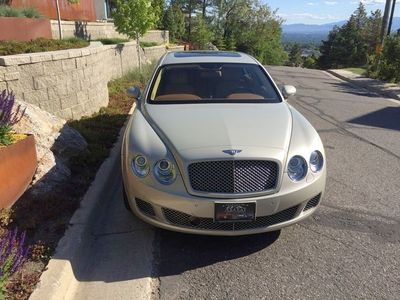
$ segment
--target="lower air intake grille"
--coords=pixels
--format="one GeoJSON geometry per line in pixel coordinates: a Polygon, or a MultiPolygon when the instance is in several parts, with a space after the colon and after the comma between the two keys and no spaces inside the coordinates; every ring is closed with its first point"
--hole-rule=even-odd
{"type": "Polygon", "coordinates": [[[318,194],[318,195],[314,197],[310,200],[307,203],[304,209],[302,210],[305,211],[306,211],[317,206],[319,204],[321,196],[321,194],[318,194]]]}
{"type": "Polygon", "coordinates": [[[155,216],[155,214],[153,206],[147,202],[144,201],[139,199],[136,199],[136,204],[139,210],[144,214],[150,216],[155,216]]]}
{"type": "Polygon", "coordinates": [[[294,218],[298,210],[298,206],[296,206],[291,208],[284,210],[273,215],[267,216],[257,217],[256,220],[248,222],[234,222],[224,223],[216,222],[211,218],[195,218],[187,214],[181,212],[166,208],[162,209],[165,217],[169,223],[179,226],[184,227],[207,230],[237,231],[244,230],[268,227],[277,224],[288,221],[294,218]]]}

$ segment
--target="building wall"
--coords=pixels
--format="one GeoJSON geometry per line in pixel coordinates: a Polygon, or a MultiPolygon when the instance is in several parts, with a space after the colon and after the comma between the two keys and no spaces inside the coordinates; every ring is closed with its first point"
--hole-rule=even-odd
{"type": "MultiPolygon", "coordinates": [[[[92,40],[102,38],[128,38],[124,35],[120,34],[116,31],[113,23],[99,22],[63,21],[61,23],[64,38],[77,36],[83,38],[92,40]]],[[[160,44],[167,43],[169,42],[169,32],[162,30],[150,30],[140,39],[143,41],[156,42],[160,44]]],[[[59,36],[58,22],[55,20],[51,20],[52,37],[56,40],[59,36]]]]}
{"type": "Polygon", "coordinates": [[[107,19],[106,12],[105,4],[105,0],[94,0],[95,9],[96,13],[96,19],[98,20],[102,20],[107,19]]]}
{"type": "MultiPolygon", "coordinates": [[[[61,19],[66,20],[96,21],[96,12],[93,0],[81,0],[76,4],[70,4],[65,0],[59,0],[59,3],[61,19]]],[[[41,13],[44,16],[51,19],[57,19],[56,7],[55,0],[11,0],[11,6],[16,7],[34,7],[38,9],[41,13]]]]}
{"type": "MultiPolygon", "coordinates": [[[[0,57],[0,90],[8,89],[13,91],[17,98],[38,106],[42,109],[65,119],[78,119],[83,116],[90,115],[108,104],[108,94],[107,83],[112,79],[119,77],[138,66],[138,59],[136,43],[132,42],[119,45],[103,45],[98,42],[92,42],[90,46],[86,48],[28,54],[4,56],[0,57]]],[[[151,58],[157,59],[166,52],[165,48],[157,50],[157,54],[154,50],[151,54],[151,58]]],[[[146,49],[142,54],[142,61],[150,61],[145,55],[146,49]]],[[[182,46],[172,50],[183,50],[182,46]]]]}

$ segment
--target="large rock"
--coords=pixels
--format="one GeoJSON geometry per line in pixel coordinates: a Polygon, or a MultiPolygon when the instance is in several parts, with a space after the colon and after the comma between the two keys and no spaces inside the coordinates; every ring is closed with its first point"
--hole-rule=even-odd
{"type": "Polygon", "coordinates": [[[14,126],[15,132],[33,134],[35,137],[38,160],[38,168],[32,183],[32,193],[49,192],[54,186],[63,182],[68,179],[71,173],[68,167],[68,163],[71,158],[78,155],[87,148],[87,144],[84,138],[77,131],[66,124],[66,121],[47,112],[42,110],[38,107],[21,101],[17,102],[26,108],[25,114],[21,121],[14,126]]]}

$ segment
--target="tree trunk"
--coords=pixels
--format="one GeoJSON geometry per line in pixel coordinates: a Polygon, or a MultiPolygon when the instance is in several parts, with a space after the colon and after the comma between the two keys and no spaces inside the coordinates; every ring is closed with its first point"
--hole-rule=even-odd
{"type": "Polygon", "coordinates": [[[192,5],[191,0],[189,0],[189,5],[188,9],[189,17],[188,15],[189,20],[188,25],[188,40],[190,44],[191,42],[191,21],[192,9],[192,5]]]}
{"type": "Polygon", "coordinates": [[[55,0],[56,4],[57,18],[58,22],[59,34],[59,39],[62,40],[63,38],[61,23],[61,19],[59,5],[59,0],[55,0]]]}
{"type": "Polygon", "coordinates": [[[138,59],[139,71],[141,71],[141,59],[140,46],[139,35],[137,35],[136,38],[137,45],[138,59]]]}

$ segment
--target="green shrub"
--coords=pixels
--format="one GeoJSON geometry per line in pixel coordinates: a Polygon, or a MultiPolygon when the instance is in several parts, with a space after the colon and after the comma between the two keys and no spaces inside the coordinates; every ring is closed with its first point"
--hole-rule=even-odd
{"type": "Polygon", "coordinates": [[[97,39],[93,41],[99,41],[103,44],[106,45],[115,44],[119,44],[129,42],[129,39],[119,38],[100,38],[102,39],[97,39]]]}
{"type": "Polygon", "coordinates": [[[312,55],[307,57],[306,57],[303,62],[303,66],[304,68],[313,69],[317,68],[317,60],[314,55],[312,55]]]}
{"type": "Polygon", "coordinates": [[[24,17],[29,18],[42,18],[42,16],[41,14],[36,8],[32,7],[21,8],[21,13],[22,13],[24,17]]]}
{"type": "Polygon", "coordinates": [[[382,53],[380,58],[380,62],[378,71],[378,75],[381,79],[392,82],[400,82],[400,33],[395,36],[390,36],[386,39],[382,53]]]}
{"type": "Polygon", "coordinates": [[[30,53],[61,50],[76,48],[80,48],[88,46],[90,43],[82,39],[76,38],[71,38],[63,40],[56,40],[41,38],[29,41],[0,41],[0,55],[10,55],[26,53],[30,53]]]}
{"type": "Polygon", "coordinates": [[[38,10],[34,7],[16,8],[5,5],[0,5],[0,17],[17,17],[36,18],[40,18],[42,17],[38,10]]]}
{"type": "Polygon", "coordinates": [[[9,6],[5,6],[3,5],[1,6],[0,7],[0,17],[23,17],[22,13],[21,11],[16,9],[9,6]]]}
{"type": "Polygon", "coordinates": [[[400,34],[395,35],[387,37],[385,41],[384,47],[380,55],[372,55],[368,57],[368,62],[366,74],[370,77],[379,79],[390,82],[400,82],[400,34]]]}
{"type": "Polygon", "coordinates": [[[141,43],[140,41],[140,46],[143,48],[147,47],[151,47],[159,45],[159,43],[155,42],[150,42],[142,41],[141,43]]]}

